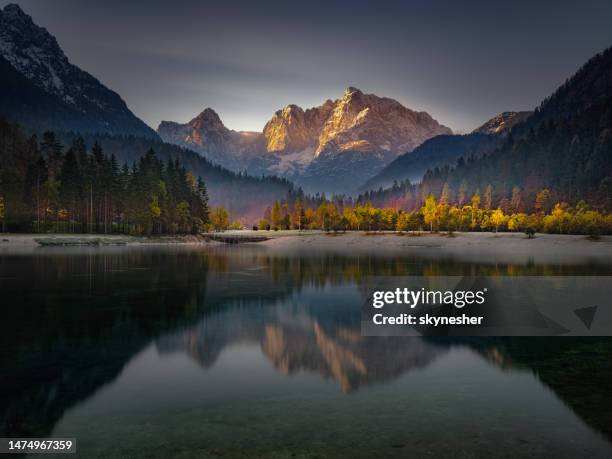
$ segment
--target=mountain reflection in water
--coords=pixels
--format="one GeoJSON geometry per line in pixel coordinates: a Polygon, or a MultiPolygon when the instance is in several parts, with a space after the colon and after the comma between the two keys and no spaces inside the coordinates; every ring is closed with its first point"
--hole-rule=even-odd
{"type": "Polygon", "coordinates": [[[160,352],[185,352],[205,368],[211,367],[222,350],[231,345],[247,342],[258,344],[263,354],[271,361],[277,370],[287,375],[302,371],[314,372],[327,379],[332,379],[348,394],[362,386],[387,380],[410,370],[424,367],[445,351],[444,347],[429,343],[419,338],[385,337],[361,337],[359,328],[333,327],[326,328],[313,317],[288,317],[280,311],[262,311],[263,320],[257,322],[237,309],[202,320],[199,324],[186,330],[160,338],[157,344],[160,352]]]}
{"type": "MultiPolygon", "coordinates": [[[[82,405],[94,401],[103,388],[111,388],[152,343],[160,356],[156,365],[164,365],[166,356],[187,355],[206,371],[214,370],[223,352],[242,346],[257,348],[278,374],[291,375],[284,384],[298,384],[294,376],[310,374],[334,383],[342,397],[377,387],[397,390],[391,382],[427,368],[444,358],[446,363],[453,349],[465,349],[502,371],[530,371],[590,427],[612,440],[612,393],[611,339],[562,338],[464,339],[385,337],[365,337],[360,334],[361,281],[371,275],[610,275],[611,267],[586,263],[574,265],[502,264],[473,264],[454,259],[360,256],[282,256],[247,247],[213,250],[196,248],[40,250],[31,255],[0,256],[0,287],[3,293],[3,317],[1,328],[0,437],[50,436],[62,418],[82,405]]],[[[462,370],[459,364],[454,371],[460,376],[462,370]]]]}

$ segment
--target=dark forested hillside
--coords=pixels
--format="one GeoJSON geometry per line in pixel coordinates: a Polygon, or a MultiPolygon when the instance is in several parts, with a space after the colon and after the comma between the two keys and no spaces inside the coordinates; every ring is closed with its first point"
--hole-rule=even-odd
{"type": "Polygon", "coordinates": [[[132,133],[153,138],[157,137],[155,133],[126,109],[126,113],[110,115],[99,109],[95,110],[83,107],[78,108],[73,105],[68,104],[56,95],[45,91],[26,78],[0,55],[0,117],[16,122],[33,130],[53,129],[66,131],[71,130],[76,130],[84,132],[99,132],[132,133]]]}
{"type": "Polygon", "coordinates": [[[428,140],[411,152],[401,155],[387,166],[378,174],[359,188],[363,190],[374,190],[380,187],[389,187],[395,182],[400,182],[408,180],[414,183],[419,182],[427,170],[448,164],[454,165],[460,157],[476,156],[494,148],[499,142],[499,138],[478,133],[464,135],[441,135],[428,140]]]}
{"type": "MultiPolygon", "coordinates": [[[[605,128],[610,128],[609,117],[604,115],[611,110],[610,101],[612,97],[612,46],[592,58],[550,96],[543,101],[532,116],[517,130],[517,134],[531,127],[535,128],[544,121],[552,121],[556,122],[590,112],[592,116],[594,110],[600,112],[600,123],[592,127],[605,128]]],[[[590,119],[597,121],[594,117],[590,119]]]]}
{"type": "Polygon", "coordinates": [[[12,4],[0,10],[0,116],[34,129],[73,130],[81,132],[99,132],[131,134],[154,138],[159,138],[155,132],[131,112],[122,98],[91,75],[70,62],[55,38],[45,28],[38,26],[18,5],[12,4]]]}
{"type": "Polygon", "coordinates": [[[77,138],[65,149],[52,131],[45,132],[39,143],[35,137],[25,138],[18,126],[0,121],[0,222],[4,231],[127,233],[139,235],[152,234],[196,233],[206,227],[209,221],[208,198],[205,183],[191,174],[177,161],[162,162],[151,148],[130,167],[126,164],[120,166],[114,155],[107,155],[97,142],[88,150],[81,138],[77,138]]]}
{"type": "Polygon", "coordinates": [[[193,232],[208,221],[208,192],[212,195],[211,206],[226,206],[232,219],[257,218],[269,201],[285,195],[293,189],[291,183],[275,178],[260,179],[233,173],[211,164],[195,153],[155,141],[136,137],[90,136],[85,139],[78,135],[65,135],[60,137],[49,131],[40,136],[26,136],[18,125],[0,120],[0,222],[4,229],[19,231],[65,231],[158,233],[193,232]]]}
{"type": "Polygon", "coordinates": [[[79,117],[79,113],[71,109],[56,96],[47,93],[15,70],[4,58],[0,55],[0,117],[8,118],[36,129],[45,129],[52,125],[54,128],[67,130],[72,129],[79,117]],[[54,113],[52,122],[50,119],[49,113],[54,113]]]}
{"type": "Polygon", "coordinates": [[[193,151],[152,139],[130,136],[114,136],[103,134],[75,134],[65,133],[60,135],[62,143],[69,144],[75,137],[82,137],[88,147],[97,142],[107,154],[114,155],[120,163],[126,162],[131,165],[150,149],[154,150],[156,154],[162,161],[179,160],[182,165],[196,177],[201,177],[205,182],[208,189],[211,207],[223,206],[229,211],[231,220],[239,219],[249,223],[257,220],[263,208],[270,202],[285,196],[293,187],[290,181],[273,177],[252,177],[244,174],[232,172],[212,163],[193,151]]]}
{"type": "MultiPolygon", "coordinates": [[[[547,196],[547,202],[566,202],[572,205],[583,200],[600,209],[609,210],[612,202],[612,47],[589,61],[570,79],[550,97],[546,99],[526,122],[517,126],[498,148],[481,158],[461,158],[456,167],[435,168],[426,173],[420,186],[415,192],[416,199],[421,202],[430,194],[440,197],[443,191],[456,202],[462,196],[467,203],[471,195],[488,196],[491,206],[496,207],[511,200],[520,201],[520,209],[531,211],[537,206],[537,197],[547,196]]],[[[370,194],[370,198],[380,195],[385,200],[397,200],[404,191],[397,189],[395,193],[388,191],[370,194]]]]}
{"type": "Polygon", "coordinates": [[[582,199],[602,209],[610,210],[612,186],[612,111],[606,106],[594,107],[579,115],[556,122],[551,121],[542,123],[536,130],[530,129],[524,137],[517,140],[511,137],[501,148],[481,159],[467,162],[463,161],[454,169],[438,169],[427,173],[422,182],[422,195],[433,194],[439,197],[445,184],[452,191],[457,191],[462,187],[469,196],[491,188],[494,206],[504,199],[512,199],[512,194],[520,193],[520,198],[530,211],[538,193],[543,190],[549,190],[552,201],[561,201],[575,204],[582,199]]]}

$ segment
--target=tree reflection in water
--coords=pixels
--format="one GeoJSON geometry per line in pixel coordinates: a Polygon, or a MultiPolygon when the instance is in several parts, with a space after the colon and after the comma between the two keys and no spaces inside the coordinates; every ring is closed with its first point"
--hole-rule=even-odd
{"type": "Polygon", "coordinates": [[[42,437],[48,435],[66,410],[89,398],[102,387],[112,382],[130,359],[153,341],[161,353],[185,352],[206,369],[213,366],[222,350],[237,342],[255,342],[278,371],[288,375],[302,370],[335,381],[343,392],[348,394],[374,384],[379,384],[430,364],[456,346],[468,347],[491,363],[505,369],[529,368],[585,421],[612,439],[612,419],[608,407],[612,405],[611,339],[465,339],[377,337],[361,337],[358,297],[360,283],[369,276],[440,275],[560,275],[609,274],[609,267],[600,265],[476,264],[453,259],[361,256],[273,256],[259,249],[215,250],[180,248],[44,250],[31,255],[0,256],[0,285],[4,304],[0,338],[2,381],[0,385],[0,433],[5,437],[42,437]]]}

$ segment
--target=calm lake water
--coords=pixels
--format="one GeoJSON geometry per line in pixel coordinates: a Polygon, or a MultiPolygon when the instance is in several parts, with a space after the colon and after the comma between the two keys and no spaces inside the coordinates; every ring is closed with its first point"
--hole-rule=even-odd
{"type": "Polygon", "coordinates": [[[456,457],[612,457],[612,338],[480,338],[362,337],[360,332],[361,282],[370,275],[612,275],[612,266],[586,260],[570,265],[467,263],[451,258],[273,254],[258,246],[215,248],[195,247],[42,249],[29,254],[0,255],[0,284],[2,311],[0,346],[0,437],[75,437],[81,457],[366,457],[373,456],[456,457]]]}

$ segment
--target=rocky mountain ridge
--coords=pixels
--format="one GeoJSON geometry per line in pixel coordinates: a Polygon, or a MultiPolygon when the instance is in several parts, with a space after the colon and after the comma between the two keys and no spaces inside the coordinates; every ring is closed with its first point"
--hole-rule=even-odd
{"type": "Polygon", "coordinates": [[[325,186],[325,192],[349,192],[345,185],[339,188],[334,186],[337,176],[349,177],[354,176],[356,186],[378,171],[398,155],[410,151],[431,137],[451,133],[450,129],[440,124],[425,112],[413,111],[392,99],[365,93],[350,86],[339,99],[326,101],[320,106],[304,109],[296,105],[289,105],[275,112],[261,133],[232,131],[223,124],[215,111],[209,108],[187,123],[183,124],[167,121],[161,123],[157,131],[163,140],[196,150],[208,158],[226,167],[236,170],[244,170],[254,175],[278,175],[295,181],[309,190],[315,191],[317,186],[325,186]]]}
{"type": "Polygon", "coordinates": [[[323,153],[335,153],[345,151],[376,152],[390,152],[396,155],[410,151],[426,140],[437,135],[451,133],[450,129],[440,124],[425,112],[417,112],[405,107],[395,100],[365,93],[350,86],[338,100],[326,100],[321,106],[305,109],[295,105],[289,105],[277,111],[266,124],[262,133],[232,131],[227,128],[213,109],[207,108],[199,115],[187,123],[183,124],[170,121],[162,121],[157,131],[164,140],[198,149],[204,153],[213,154],[224,152],[228,154],[242,153],[261,154],[267,153],[280,154],[290,154],[312,149],[313,159],[323,153]]]}
{"type": "Polygon", "coordinates": [[[529,118],[533,113],[533,111],[505,111],[492,118],[476,129],[471,133],[475,133],[491,135],[500,135],[502,136],[508,134],[513,127],[529,118]]]}
{"type": "Polygon", "coordinates": [[[157,138],[157,134],[148,126],[133,114],[118,94],[106,87],[91,75],[70,62],[59,45],[55,37],[44,28],[37,25],[18,5],[10,4],[0,10],[0,56],[3,60],[3,66],[10,66],[0,76],[3,97],[0,101],[0,115],[36,128],[39,124],[51,128],[66,130],[128,134],[157,138]],[[41,99],[40,90],[46,95],[43,102],[55,116],[47,116],[41,120],[34,117],[28,109],[29,105],[24,105],[23,99],[41,99]],[[21,92],[20,97],[10,97],[10,92],[21,92]]]}

